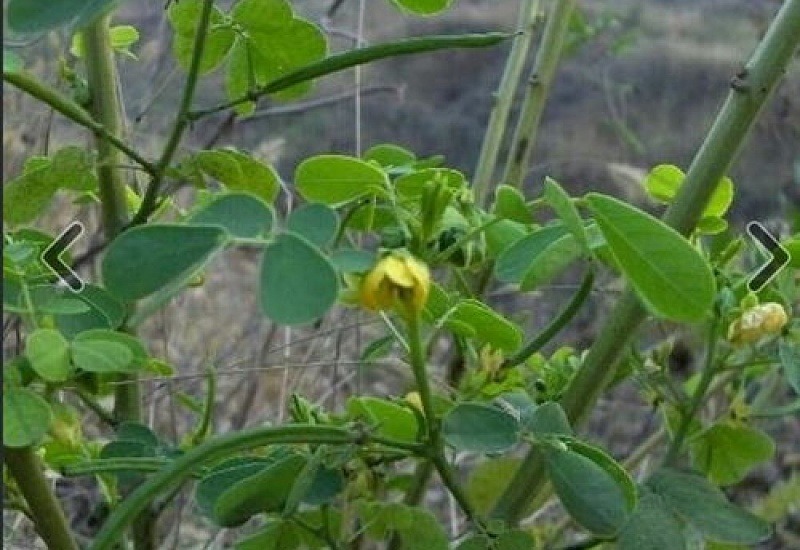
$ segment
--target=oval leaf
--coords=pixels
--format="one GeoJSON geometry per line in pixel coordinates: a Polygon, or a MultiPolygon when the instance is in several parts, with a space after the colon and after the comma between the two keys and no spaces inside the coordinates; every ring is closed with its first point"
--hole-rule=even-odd
{"type": "Polygon", "coordinates": [[[59,331],[52,329],[37,329],[29,335],[26,341],[26,349],[25,353],[34,371],[43,379],[49,382],[63,382],[67,380],[72,372],[72,366],[69,359],[69,343],[59,331]]]}
{"type": "Polygon", "coordinates": [[[338,155],[321,155],[307,159],[298,166],[295,175],[295,184],[300,194],[310,202],[318,202],[333,206],[339,206],[366,195],[385,195],[389,185],[388,177],[383,171],[373,165],[356,158],[338,155]]]}
{"type": "Polygon", "coordinates": [[[627,204],[608,196],[592,193],[587,198],[601,231],[625,275],[641,297],[656,314],[675,321],[694,322],[701,320],[711,307],[715,294],[715,283],[710,266],[694,247],[682,236],[659,220],[627,204]]]}
{"type": "Polygon", "coordinates": [[[479,403],[462,403],[453,408],[444,418],[442,428],[444,437],[447,443],[458,450],[482,453],[494,453],[506,451],[516,444],[519,436],[519,427],[514,417],[507,413],[494,407],[479,403]]]}
{"type": "Polygon", "coordinates": [[[274,217],[269,206],[255,196],[245,193],[232,193],[219,196],[188,218],[187,222],[197,224],[220,225],[234,237],[245,238],[252,238],[265,234],[271,229],[274,217]]]}
{"type": "Polygon", "coordinates": [[[337,213],[326,205],[319,203],[311,203],[302,206],[292,211],[287,220],[287,228],[292,231],[301,235],[316,246],[322,248],[328,245],[335,236],[339,226],[339,221],[337,213]]]}
{"type": "Polygon", "coordinates": [[[170,224],[152,224],[127,230],[111,243],[102,261],[103,278],[107,289],[116,296],[125,300],[136,300],[152,293],[171,283],[176,283],[187,279],[208,261],[209,257],[226,243],[228,237],[226,231],[219,227],[170,224]]]}
{"type": "Polygon", "coordinates": [[[338,293],[338,281],[335,270],[329,261],[310,243],[294,233],[287,233],[277,236],[276,241],[265,248],[261,270],[261,305],[265,314],[278,323],[293,325],[309,323],[325,314],[335,301],[338,293]]]}
{"type": "Polygon", "coordinates": [[[47,402],[41,397],[29,389],[12,387],[3,389],[3,444],[9,447],[18,448],[33,445],[39,442],[48,430],[52,417],[52,412],[47,402]]]}
{"type": "Polygon", "coordinates": [[[595,534],[602,536],[610,536],[616,533],[625,523],[628,517],[626,500],[623,490],[615,480],[605,469],[583,454],[553,446],[543,446],[543,451],[549,478],[560,500],[572,518],[583,527],[595,534]]]}
{"type": "Polygon", "coordinates": [[[655,493],[661,497],[669,508],[695,527],[709,539],[717,542],[735,544],[755,544],[768,538],[771,534],[771,528],[769,523],[729,502],[723,493],[701,476],[665,468],[654,473],[647,482],[647,486],[655,493]]]}

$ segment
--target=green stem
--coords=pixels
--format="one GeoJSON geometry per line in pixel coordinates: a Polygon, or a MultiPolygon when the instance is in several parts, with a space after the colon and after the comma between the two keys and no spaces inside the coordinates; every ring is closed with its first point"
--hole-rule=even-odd
{"type": "Polygon", "coordinates": [[[141,205],[131,221],[131,225],[136,225],[146,222],[148,218],[158,207],[158,195],[167,171],[185,130],[191,120],[189,113],[191,109],[199,76],[199,71],[205,44],[207,39],[207,32],[213,7],[213,0],[204,0],[195,36],[191,61],[179,108],[172,130],[156,167],[156,172],[147,186],[141,205]]]}
{"type": "Polygon", "coordinates": [[[41,101],[74,122],[92,131],[98,138],[106,141],[138,164],[151,175],[155,173],[155,166],[149,162],[123,141],[110,133],[106,127],[95,119],[79,105],[63,94],[25,73],[18,72],[16,73],[3,73],[3,79],[24,92],[41,101]]]}
{"type": "Polygon", "coordinates": [[[594,279],[594,273],[590,270],[585,275],[578,290],[564,309],[530,342],[521,350],[516,354],[504,362],[503,368],[508,368],[521,364],[538,351],[545,345],[573,319],[591,292],[594,279]]]}
{"type": "MultiPolygon", "coordinates": [[[[109,135],[119,138],[123,131],[124,110],[118,88],[118,76],[114,50],[111,43],[110,28],[111,14],[98,17],[83,32],[87,78],[91,99],[90,111],[95,119],[105,128],[109,135]]],[[[124,169],[120,168],[121,163],[119,151],[101,136],[95,139],[98,156],[97,170],[103,225],[106,241],[110,242],[127,226],[128,214],[125,196],[126,186],[124,169]]],[[[141,398],[137,374],[121,375],[119,381],[124,382],[116,386],[113,416],[117,422],[139,422],[141,418],[141,398]]],[[[134,549],[139,550],[151,550],[157,547],[156,516],[149,510],[144,512],[137,518],[132,530],[134,549]]]]}
{"type": "MultiPolygon", "coordinates": [[[[730,165],[753,123],[761,106],[780,79],[800,41],[800,0],[787,0],[784,4],[748,63],[745,78],[747,87],[743,92],[740,85],[730,92],[707,137],[694,159],[674,202],[665,215],[664,220],[685,235],[692,230],[719,180],[730,165]]],[[[579,423],[593,407],[602,390],[613,377],[617,363],[627,344],[646,315],[633,290],[628,288],[610,315],[609,321],[602,329],[580,369],[566,391],[562,404],[573,425],[579,423]]],[[[496,505],[493,515],[510,523],[518,522],[527,504],[541,491],[545,478],[543,466],[530,452],[496,505]],[[514,496],[515,488],[525,486],[527,494],[514,496]]]]}
{"type": "MultiPolygon", "coordinates": [[[[87,79],[91,96],[90,110],[94,118],[105,128],[109,135],[119,137],[122,132],[122,108],[117,88],[118,76],[109,31],[110,15],[98,18],[83,31],[86,54],[87,79]]],[[[110,241],[121,231],[127,220],[127,214],[124,189],[125,185],[123,172],[118,167],[121,163],[118,150],[102,137],[97,137],[96,142],[98,157],[99,194],[102,206],[102,215],[106,239],[110,241]]]]}
{"type": "Polygon", "coordinates": [[[506,129],[509,114],[513,100],[534,34],[534,29],[538,20],[539,0],[523,0],[520,5],[517,26],[517,31],[494,100],[494,104],[489,119],[475,173],[473,184],[476,204],[484,205],[490,190],[500,148],[506,129]]]}
{"type": "Polygon", "coordinates": [[[144,511],[158,495],[177,488],[200,467],[209,462],[223,458],[237,452],[277,444],[354,444],[363,445],[375,443],[398,449],[409,450],[418,454],[424,451],[417,445],[375,437],[359,431],[352,431],[338,427],[307,425],[288,425],[284,426],[259,428],[232,433],[212,438],[171,462],[152,476],[121,502],[107,519],[94,541],[91,550],[111,550],[121,538],[124,531],[134,518],[144,511]]]}
{"type": "Polygon", "coordinates": [[[553,0],[546,22],[541,43],[539,47],[523,101],[521,112],[514,134],[505,170],[504,181],[509,184],[521,189],[528,169],[537,134],[539,124],[550,88],[560,59],[571,13],[576,0],[553,0]]]}
{"type": "Polygon", "coordinates": [[[428,443],[438,442],[439,432],[439,425],[434,411],[431,392],[426,369],[427,361],[425,347],[422,342],[422,338],[419,319],[419,314],[411,313],[406,318],[408,331],[407,340],[409,348],[409,356],[416,385],[419,393],[426,422],[428,443]]]}
{"type": "Polygon", "coordinates": [[[483,523],[471,504],[457,479],[455,472],[447,460],[444,454],[440,423],[435,414],[430,387],[427,374],[427,359],[423,343],[418,313],[412,312],[407,315],[406,319],[408,331],[409,356],[426,422],[428,439],[426,445],[430,460],[437,471],[443,483],[453,496],[467,517],[478,529],[483,530],[483,523]]]}
{"type": "Polygon", "coordinates": [[[44,475],[41,460],[32,447],[12,448],[3,446],[3,458],[9,473],[15,480],[20,492],[24,498],[35,525],[37,531],[50,550],[78,550],[78,545],[72,536],[61,506],[52,491],[49,483],[44,475]]]}
{"type": "Polygon", "coordinates": [[[700,379],[687,408],[682,411],[681,420],[664,459],[664,464],[668,466],[674,466],[679,456],[690,427],[698,412],[708,392],[714,377],[717,372],[715,362],[715,352],[717,345],[717,340],[720,334],[720,320],[716,318],[711,322],[708,335],[706,356],[700,379]]]}

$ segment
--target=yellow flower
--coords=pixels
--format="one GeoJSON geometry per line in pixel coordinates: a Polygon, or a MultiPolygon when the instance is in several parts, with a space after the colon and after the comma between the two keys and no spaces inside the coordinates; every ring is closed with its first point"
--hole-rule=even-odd
{"type": "Polygon", "coordinates": [[[788,321],[788,315],[781,304],[770,302],[752,307],[744,311],[741,316],[730,325],[728,332],[728,339],[735,344],[754,343],[762,337],[768,335],[778,334],[788,321]]]}
{"type": "Polygon", "coordinates": [[[383,257],[362,280],[359,294],[362,305],[374,311],[391,309],[399,305],[403,306],[408,313],[416,313],[422,310],[427,300],[430,287],[430,273],[426,265],[412,257],[396,254],[383,257]]]}

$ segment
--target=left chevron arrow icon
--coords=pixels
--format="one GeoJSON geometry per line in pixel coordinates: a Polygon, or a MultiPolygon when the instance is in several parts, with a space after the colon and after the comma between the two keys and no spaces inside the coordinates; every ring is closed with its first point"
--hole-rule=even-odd
{"type": "Polygon", "coordinates": [[[79,292],[83,290],[84,284],[76,272],[71,269],[60,257],[80,236],[84,231],[84,227],[80,222],[74,221],[42,252],[41,258],[44,264],[58,277],[60,282],[75,292],[79,292]]]}

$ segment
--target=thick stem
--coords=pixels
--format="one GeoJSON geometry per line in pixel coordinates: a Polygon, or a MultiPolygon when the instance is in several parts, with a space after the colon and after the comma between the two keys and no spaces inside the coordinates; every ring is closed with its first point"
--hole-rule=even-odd
{"type": "Polygon", "coordinates": [[[50,550],[78,550],[78,546],[72,536],[61,506],[53,493],[47,480],[44,475],[41,460],[32,447],[16,448],[3,447],[4,461],[10,474],[17,483],[19,489],[25,500],[37,531],[50,550]]]}
{"type": "Polygon", "coordinates": [[[533,32],[538,18],[539,0],[523,0],[520,5],[517,26],[517,34],[514,39],[499,86],[494,98],[494,104],[489,119],[475,173],[473,185],[477,204],[484,205],[489,194],[502,140],[505,133],[509,114],[513,100],[534,34],[533,32]]]}
{"type": "Polygon", "coordinates": [[[548,14],[541,43],[537,53],[523,101],[521,113],[514,134],[505,171],[504,182],[521,189],[529,166],[539,124],[554,75],[560,59],[571,13],[576,0],[553,0],[551,9],[548,14]]]}
{"type": "MultiPolygon", "coordinates": [[[[124,115],[122,103],[118,88],[118,74],[110,34],[110,15],[105,15],[92,22],[83,32],[86,56],[87,79],[91,96],[90,110],[93,116],[105,129],[109,135],[119,138],[124,130],[123,119],[124,115]]],[[[125,194],[125,175],[121,166],[119,151],[99,135],[96,140],[96,148],[98,152],[98,175],[103,224],[106,240],[110,242],[126,227],[128,216],[125,194]]],[[[141,421],[141,397],[137,374],[120,376],[120,384],[116,386],[113,416],[116,423],[141,421]]],[[[138,550],[151,550],[157,547],[156,519],[150,511],[146,511],[136,520],[133,530],[134,547],[138,550]]]]}
{"type": "MultiPolygon", "coordinates": [[[[745,68],[732,84],[732,89],[703,144],[693,160],[675,200],[664,216],[664,221],[686,236],[691,232],[718,182],[729,168],[763,104],[782,76],[800,40],[800,0],[787,0],[784,4],[745,68]]],[[[579,371],[567,389],[561,403],[573,425],[579,423],[594,406],[598,397],[613,375],[619,358],[646,314],[633,290],[629,288],[623,295],[596,340],[579,371]]],[[[536,460],[531,451],[500,500],[492,515],[512,523],[518,522],[526,506],[541,490],[545,477],[542,462],[536,460]],[[527,487],[527,495],[514,496],[515,488],[521,486],[527,487]]]]}
{"type": "MultiPolygon", "coordinates": [[[[86,53],[87,79],[91,96],[91,104],[90,109],[93,116],[106,130],[112,136],[119,137],[122,132],[122,109],[117,87],[118,77],[109,31],[110,15],[99,18],[85,29],[83,35],[86,53]]],[[[102,216],[106,239],[111,240],[119,233],[127,221],[127,215],[124,190],[125,185],[123,171],[118,167],[121,163],[118,150],[101,137],[97,137],[96,144],[98,159],[99,195],[102,203],[102,216]]]]}

